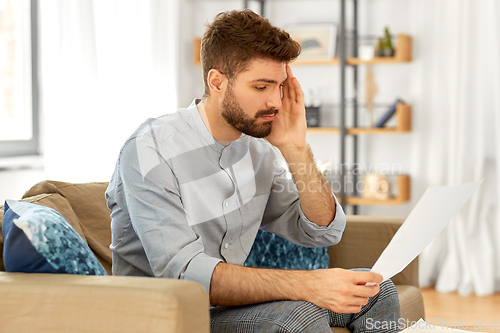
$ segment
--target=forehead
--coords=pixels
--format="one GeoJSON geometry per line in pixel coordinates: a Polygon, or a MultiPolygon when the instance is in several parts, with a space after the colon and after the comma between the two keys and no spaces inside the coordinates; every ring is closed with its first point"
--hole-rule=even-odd
{"type": "Polygon", "coordinates": [[[269,81],[273,81],[279,84],[286,80],[287,76],[286,71],[286,64],[281,62],[276,61],[269,59],[259,58],[255,58],[250,61],[247,69],[239,74],[237,80],[241,81],[252,82],[258,80],[269,81]]]}

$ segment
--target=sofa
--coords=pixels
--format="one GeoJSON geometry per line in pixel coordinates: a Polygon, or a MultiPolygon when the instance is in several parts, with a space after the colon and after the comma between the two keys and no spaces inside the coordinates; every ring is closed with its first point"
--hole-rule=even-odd
{"type": "MultiPolygon", "coordinates": [[[[111,276],[111,253],[109,246],[111,241],[110,214],[105,202],[104,194],[108,183],[91,183],[77,184],[54,181],[43,181],[34,186],[24,194],[22,200],[53,208],[62,214],[85,240],[109,276],[91,276],[85,275],[18,273],[5,272],[2,259],[0,261],[0,332],[154,332],[209,332],[209,297],[200,284],[188,281],[142,277],[111,276]]],[[[329,248],[330,266],[346,268],[371,267],[402,223],[400,218],[364,216],[348,216],[346,228],[341,243],[329,248]]],[[[412,322],[425,317],[422,297],[418,282],[418,257],[401,272],[392,278],[397,288],[401,304],[402,319],[406,322],[412,322]]],[[[3,259],[3,240],[0,232],[0,254],[3,259]]],[[[333,332],[350,332],[345,328],[332,328],[333,332]]],[[[3,217],[3,207],[0,206],[0,223],[3,217]]]]}

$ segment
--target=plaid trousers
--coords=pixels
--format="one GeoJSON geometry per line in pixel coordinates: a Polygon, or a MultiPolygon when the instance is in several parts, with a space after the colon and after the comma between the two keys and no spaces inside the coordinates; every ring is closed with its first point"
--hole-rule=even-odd
{"type": "Polygon", "coordinates": [[[380,292],[369,300],[359,313],[345,314],[336,313],[319,307],[309,302],[303,301],[279,301],[236,307],[214,307],[210,311],[212,333],[248,333],[252,332],[307,333],[331,333],[331,327],[347,327],[354,333],[363,333],[384,332],[388,333],[399,332],[400,306],[397,290],[391,280],[380,283],[380,292]]]}

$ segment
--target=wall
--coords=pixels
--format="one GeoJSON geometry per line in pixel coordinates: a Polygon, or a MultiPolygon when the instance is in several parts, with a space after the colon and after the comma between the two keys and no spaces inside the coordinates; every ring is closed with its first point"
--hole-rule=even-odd
{"type": "MultiPolygon", "coordinates": [[[[192,41],[194,37],[201,37],[204,30],[204,24],[212,19],[220,11],[243,8],[243,1],[192,0],[182,2],[181,15],[184,19],[181,24],[180,71],[185,74],[180,75],[180,90],[178,99],[181,106],[187,105],[196,97],[201,97],[203,90],[200,67],[193,64],[192,57],[192,41]]],[[[359,0],[358,19],[359,35],[382,35],[385,26],[389,25],[392,34],[404,33],[412,35],[414,46],[414,58],[418,56],[418,34],[412,27],[411,0],[400,1],[396,0],[359,0]]],[[[394,168],[411,174],[411,147],[412,133],[401,135],[359,135],[359,162],[364,163],[368,169],[394,168]]],[[[340,0],[284,0],[282,1],[268,1],[265,8],[265,16],[274,24],[285,29],[288,24],[319,22],[329,22],[340,23],[340,0]]],[[[339,114],[340,74],[339,66],[292,66],[295,75],[299,80],[304,90],[315,87],[320,87],[322,105],[322,118],[326,120],[324,125],[334,125],[340,122],[339,114]]],[[[374,65],[373,69],[378,87],[375,103],[389,105],[398,97],[403,99],[411,105],[418,101],[418,96],[411,87],[412,64],[399,64],[397,65],[374,65]]],[[[309,134],[307,138],[314,152],[316,159],[323,162],[339,163],[340,151],[340,140],[338,135],[309,134]]],[[[415,197],[422,193],[412,193],[413,199],[411,203],[395,206],[360,206],[360,214],[392,215],[407,215],[415,202],[415,197]]],[[[360,102],[364,102],[364,80],[366,73],[366,66],[359,66],[358,76],[359,80],[358,93],[360,102]]],[[[348,68],[346,73],[347,77],[347,94],[352,97],[352,69],[348,68]]],[[[347,0],[347,25],[352,27],[352,2],[347,0]]],[[[352,146],[352,141],[349,137],[347,144],[348,157],[352,146]]],[[[252,9],[259,13],[259,7],[251,1],[252,9]]],[[[367,112],[359,114],[368,122],[367,112]]],[[[413,112],[420,112],[414,105],[413,112]]],[[[421,129],[415,127],[413,132],[421,129]]],[[[353,163],[349,158],[347,163],[353,163]]],[[[378,111],[383,112],[384,108],[378,111]]]]}
{"type": "Polygon", "coordinates": [[[40,181],[45,180],[47,177],[43,168],[36,168],[34,169],[1,170],[0,171],[0,205],[4,204],[5,199],[11,199],[16,200],[21,199],[22,195],[34,185],[40,181]]]}

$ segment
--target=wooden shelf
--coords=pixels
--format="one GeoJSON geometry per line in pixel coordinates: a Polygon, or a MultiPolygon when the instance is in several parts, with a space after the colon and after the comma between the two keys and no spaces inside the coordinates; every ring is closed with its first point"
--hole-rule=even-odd
{"type": "Polygon", "coordinates": [[[200,55],[201,47],[201,38],[195,38],[193,41],[193,60],[194,64],[200,66],[201,64],[201,59],[200,55]]]}
{"type": "MultiPolygon", "coordinates": [[[[407,63],[412,61],[412,37],[404,34],[398,34],[397,39],[396,48],[394,57],[378,57],[368,60],[356,58],[349,58],[345,60],[348,65],[373,64],[390,64],[407,63]]],[[[301,60],[300,57],[291,65],[296,66],[326,65],[340,65],[340,58],[328,59],[306,60],[301,60]]],[[[193,41],[193,58],[194,64],[199,66],[201,64],[200,57],[201,38],[195,38],[193,41]]]]}
{"type": "Polygon", "coordinates": [[[399,205],[408,202],[410,199],[410,195],[411,183],[409,175],[397,175],[396,177],[397,197],[386,200],[367,199],[360,197],[346,197],[347,204],[354,205],[399,205]]]}
{"type": "MultiPolygon", "coordinates": [[[[396,127],[384,128],[350,128],[346,129],[346,133],[351,135],[366,134],[397,134],[406,133],[410,132],[412,127],[411,118],[412,118],[411,114],[412,110],[410,105],[403,103],[398,103],[396,110],[396,114],[397,122],[396,127]]],[[[340,128],[309,127],[307,130],[308,134],[325,134],[340,133],[340,128]]]]}
{"type": "MultiPolygon", "coordinates": [[[[397,41],[395,53],[395,57],[376,57],[371,59],[349,58],[345,60],[348,65],[373,64],[388,64],[407,63],[412,61],[412,40],[411,36],[400,34],[397,37],[397,41]]],[[[324,65],[336,65],[340,64],[340,58],[328,59],[306,60],[301,60],[299,55],[299,58],[292,64],[297,66],[324,65]]]]}

